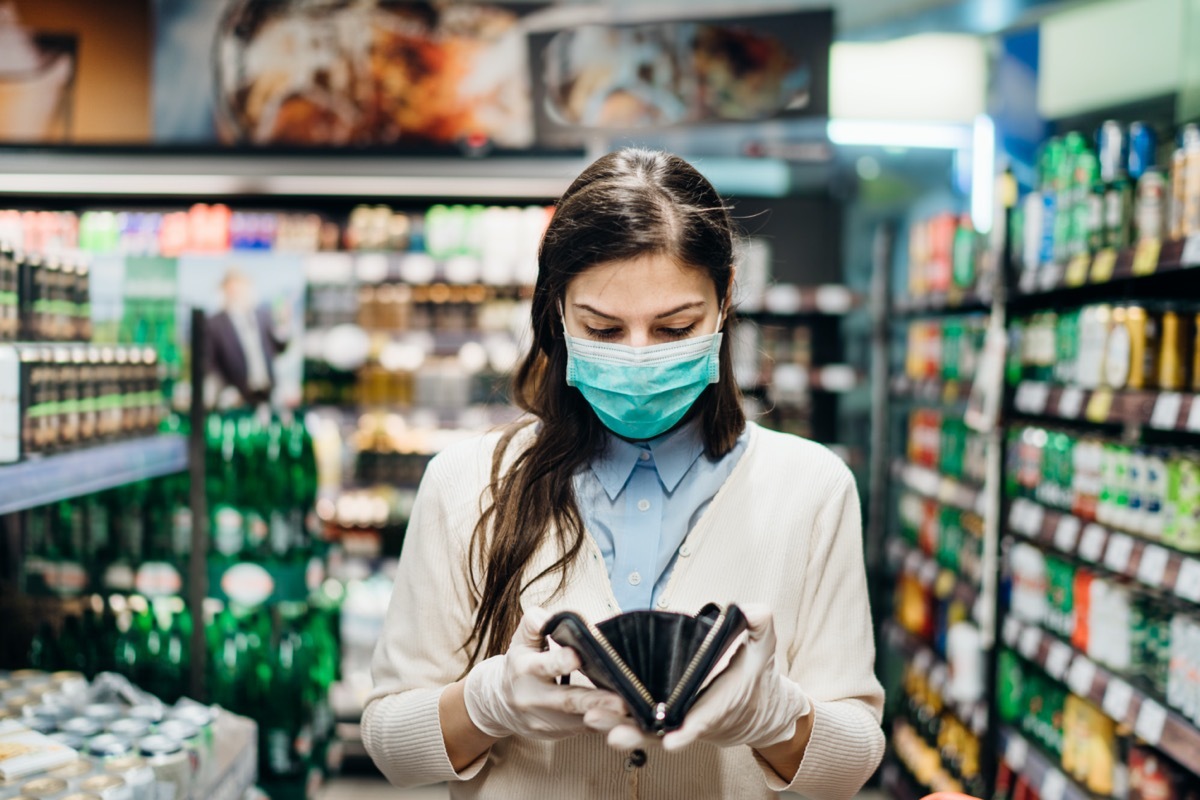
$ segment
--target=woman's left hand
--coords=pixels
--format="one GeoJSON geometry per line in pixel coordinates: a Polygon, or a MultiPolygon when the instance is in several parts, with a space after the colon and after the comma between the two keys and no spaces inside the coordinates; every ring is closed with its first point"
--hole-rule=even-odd
{"type": "Polygon", "coordinates": [[[608,745],[621,750],[652,746],[659,741],[666,751],[677,751],[696,741],[727,747],[745,745],[758,749],[785,742],[795,736],[797,721],[811,713],[811,704],[798,685],[781,673],[776,660],[776,639],[771,612],[766,606],[742,607],[748,623],[748,640],[734,656],[726,670],[716,678],[686,715],[683,725],[661,739],[644,733],[631,717],[617,715],[604,708],[589,710],[584,717],[584,723],[595,730],[608,731],[608,745]]]}

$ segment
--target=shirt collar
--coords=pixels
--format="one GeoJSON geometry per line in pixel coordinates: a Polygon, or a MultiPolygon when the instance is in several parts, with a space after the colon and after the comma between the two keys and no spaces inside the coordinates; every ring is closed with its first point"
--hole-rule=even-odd
{"type": "Polygon", "coordinates": [[[704,444],[700,429],[700,420],[697,418],[674,430],[646,442],[633,443],[610,433],[607,445],[600,455],[593,459],[590,466],[611,500],[615,500],[628,481],[643,452],[648,449],[653,456],[653,464],[663,485],[668,492],[673,492],[682,479],[704,450],[704,444]]]}

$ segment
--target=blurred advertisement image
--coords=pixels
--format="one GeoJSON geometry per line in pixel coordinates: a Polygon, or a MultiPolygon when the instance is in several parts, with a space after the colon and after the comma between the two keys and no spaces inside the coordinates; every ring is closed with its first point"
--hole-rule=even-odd
{"type": "Polygon", "coordinates": [[[70,100],[75,75],[77,42],[73,36],[32,31],[22,26],[16,6],[9,2],[0,2],[0,141],[22,143],[66,141],[71,136],[70,100]]]}

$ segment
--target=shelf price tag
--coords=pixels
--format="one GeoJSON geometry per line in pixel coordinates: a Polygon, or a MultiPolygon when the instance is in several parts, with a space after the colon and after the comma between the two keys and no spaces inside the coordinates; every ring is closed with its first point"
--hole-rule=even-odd
{"type": "Polygon", "coordinates": [[[1005,758],[1011,768],[1015,771],[1019,772],[1024,769],[1028,755],[1028,743],[1021,737],[1014,734],[1008,740],[1005,751],[1005,758]]]}
{"type": "Polygon", "coordinates": [[[1164,430],[1172,430],[1176,428],[1182,405],[1182,397],[1179,393],[1171,392],[1164,392],[1156,399],[1150,422],[1151,427],[1164,430]]]}
{"type": "Polygon", "coordinates": [[[1114,572],[1123,573],[1128,569],[1134,546],[1134,542],[1131,537],[1120,533],[1114,533],[1109,537],[1104,559],[1104,566],[1114,572]]]}
{"type": "Polygon", "coordinates": [[[1117,678],[1109,678],[1105,691],[1102,706],[1104,712],[1118,722],[1123,722],[1128,715],[1133,696],[1133,691],[1130,685],[1117,678]]]}
{"type": "Polygon", "coordinates": [[[1096,673],[1096,668],[1094,663],[1084,656],[1076,655],[1069,669],[1066,681],[1067,685],[1073,693],[1085,698],[1090,695],[1096,673]]]}
{"type": "Polygon", "coordinates": [[[1079,556],[1084,560],[1094,563],[1099,563],[1107,538],[1107,531],[1097,523],[1089,523],[1084,529],[1078,549],[1079,556]]]}
{"type": "Polygon", "coordinates": [[[1089,259],[1087,254],[1078,254],[1072,258],[1067,267],[1065,278],[1065,284],[1069,287],[1078,287],[1086,283],[1090,264],[1089,259]]]}
{"type": "Polygon", "coordinates": [[[1200,561],[1188,557],[1182,563],[1175,584],[1174,591],[1177,596],[1194,603],[1200,603],[1200,561]]]}
{"type": "Polygon", "coordinates": [[[1195,233],[1188,236],[1184,245],[1181,256],[1181,268],[1193,267],[1200,266],[1200,234],[1195,233]]]}
{"type": "Polygon", "coordinates": [[[1153,588],[1159,588],[1162,584],[1170,558],[1170,553],[1163,547],[1149,543],[1143,549],[1137,573],[1138,581],[1153,588]]]}
{"type": "Polygon", "coordinates": [[[1132,271],[1134,275],[1140,276],[1153,274],[1157,269],[1161,246],[1161,241],[1157,239],[1143,239],[1138,244],[1135,251],[1132,267],[1132,271]]]}
{"type": "Polygon", "coordinates": [[[1067,419],[1077,419],[1083,407],[1084,391],[1077,387],[1068,387],[1063,390],[1058,402],[1058,416],[1067,419]]]}
{"type": "Polygon", "coordinates": [[[1030,626],[1023,629],[1020,636],[1018,647],[1021,654],[1030,660],[1035,660],[1041,643],[1042,637],[1041,631],[1035,627],[1030,626]]]}
{"type": "Polygon", "coordinates": [[[1041,789],[1041,796],[1043,800],[1063,800],[1067,786],[1067,780],[1064,774],[1056,768],[1053,767],[1048,769],[1043,779],[1041,789]]]}
{"type": "Polygon", "coordinates": [[[1115,250],[1111,248],[1106,248],[1099,251],[1093,260],[1090,279],[1092,283],[1101,283],[1111,280],[1117,260],[1117,254],[1115,250]]]}
{"type": "Polygon", "coordinates": [[[1113,399],[1113,391],[1104,387],[1093,392],[1087,404],[1086,417],[1090,422],[1101,423],[1107,421],[1112,407],[1113,399]]]}
{"type": "Polygon", "coordinates": [[[1161,740],[1167,717],[1167,712],[1161,705],[1149,698],[1143,698],[1135,723],[1134,728],[1135,734],[1152,746],[1157,746],[1161,740]]]}
{"type": "Polygon", "coordinates": [[[1061,681],[1065,679],[1073,652],[1071,648],[1059,641],[1055,640],[1051,642],[1045,665],[1047,672],[1057,680],[1061,681]]]}
{"type": "Polygon", "coordinates": [[[1186,423],[1186,429],[1191,432],[1200,432],[1200,395],[1193,395],[1191,402],[1188,419],[1186,423]]]}
{"type": "Polygon", "coordinates": [[[1054,546],[1062,553],[1073,553],[1077,544],[1081,525],[1079,518],[1071,515],[1064,515],[1059,519],[1054,536],[1054,546]]]}

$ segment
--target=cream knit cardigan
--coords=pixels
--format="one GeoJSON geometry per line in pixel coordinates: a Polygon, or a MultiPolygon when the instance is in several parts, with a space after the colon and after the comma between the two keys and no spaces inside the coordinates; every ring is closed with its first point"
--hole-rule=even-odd
{"type": "MultiPolygon", "coordinates": [[[[466,668],[466,656],[460,648],[471,628],[476,609],[468,583],[467,556],[498,433],[454,445],[433,459],[418,491],[384,628],[373,659],[374,690],[363,714],[362,731],[367,750],[388,779],[399,786],[449,781],[451,797],[508,800],[575,798],[769,798],[785,788],[818,800],[851,798],[879,764],[885,745],[879,722],[884,694],[873,673],[874,646],[863,560],[859,501],[852,475],[838,457],[816,443],[752,425],[747,450],[683,544],[659,606],[693,614],[708,602],[764,603],[773,609],[781,664],[813,701],[816,719],[803,761],[792,781],[784,781],[748,747],[722,749],[701,742],[675,755],[652,749],[642,769],[626,769],[626,756],[608,748],[602,735],[588,734],[553,742],[514,737],[500,742],[463,772],[455,772],[447,756],[439,724],[438,697],[466,668]]],[[[561,595],[553,597],[556,581],[544,580],[526,590],[522,603],[575,612],[597,622],[619,612],[600,551],[589,536],[561,595]]],[[[535,572],[554,560],[550,544],[535,559],[535,572]]],[[[529,440],[522,431],[509,450],[529,440]]]]}

